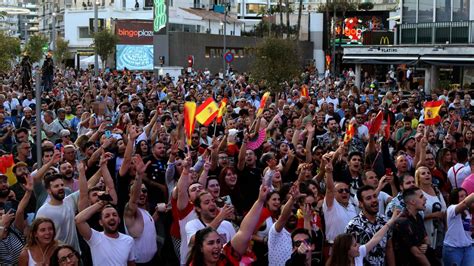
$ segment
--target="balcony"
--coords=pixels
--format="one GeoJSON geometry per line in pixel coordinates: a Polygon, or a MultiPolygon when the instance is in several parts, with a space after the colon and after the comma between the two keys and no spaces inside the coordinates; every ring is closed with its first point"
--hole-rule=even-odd
{"type": "Polygon", "coordinates": [[[457,22],[446,22],[424,23],[411,23],[399,25],[399,43],[402,44],[474,44],[474,21],[459,21],[457,22]]]}

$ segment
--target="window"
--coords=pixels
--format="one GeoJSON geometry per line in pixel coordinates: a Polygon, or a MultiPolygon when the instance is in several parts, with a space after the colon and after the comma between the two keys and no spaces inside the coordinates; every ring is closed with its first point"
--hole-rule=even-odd
{"type": "Polygon", "coordinates": [[[439,22],[451,21],[451,1],[441,0],[436,0],[436,21],[439,22]]]}
{"type": "Polygon", "coordinates": [[[417,0],[406,0],[403,2],[402,19],[402,23],[417,23],[416,16],[417,0]]]}
{"type": "Polygon", "coordinates": [[[469,0],[453,0],[453,21],[464,21],[469,20],[469,0]]]}
{"type": "Polygon", "coordinates": [[[431,0],[419,0],[418,22],[418,23],[429,22],[433,22],[433,1],[431,0]]]}
{"type": "Polygon", "coordinates": [[[266,5],[264,4],[248,4],[246,5],[247,7],[246,14],[258,14],[263,8],[263,12],[266,8],[266,5]]]}
{"type": "Polygon", "coordinates": [[[89,28],[87,27],[78,27],[79,34],[79,38],[92,38],[92,36],[89,31],[89,28]]]}

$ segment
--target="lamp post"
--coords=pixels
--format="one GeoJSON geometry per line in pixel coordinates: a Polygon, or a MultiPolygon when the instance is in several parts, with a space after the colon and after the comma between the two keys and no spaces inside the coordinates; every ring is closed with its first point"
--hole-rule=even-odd
{"type": "Polygon", "coordinates": [[[56,17],[57,15],[54,11],[52,14],[53,19],[52,28],[52,43],[51,47],[53,51],[55,51],[56,45],[56,17]]]}
{"type": "Polygon", "coordinates": [[[223,39],[223,52],[222,56],[223,64],[223,77],[225,78],[227,74],[227,64],[225,60],[226,48],[226,31],[227,17],[228,7],[230,4],[226,2],[225,4],[224,2],[224,9],[225,7],[224,13],[223,34],[224,32],[223,39]]]}
{"type": "Polygon", "coordinates": [[[27,26],[28,28],[28,23],[26,22],[24,23],[25,33],[25,39],[24,37],[25,41],[25,45],[27,43],[28,39],[28,31],[27,26]]]}
{"type": "MultiPolygon", "coordinates": [[[[99,2],[100,1],[96,0],[94,2],[94,33],[95,35],[98,31],[98,8],[99,2]]],[[[97,49],[96,50],[94,54],[94,73],[97,78],[98,75],[99,65],[97,49]]]]}

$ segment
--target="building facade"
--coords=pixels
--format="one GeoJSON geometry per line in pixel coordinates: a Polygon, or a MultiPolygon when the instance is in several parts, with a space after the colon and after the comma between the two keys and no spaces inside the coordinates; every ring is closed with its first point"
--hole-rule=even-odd
{"type": "Polygon", "coordinates": [[[394,43],[382,43],[344,49],[344,63],[355,65],[356,71],[361,71],[364,65],[373,64],[383,64],[406,68],[412,65],[416,71],[415,75],[420,78],[420,84],[428,93],[432,90],[439,90],[446,84],[454,83],[460,86],[471,86],[474,82],[474,3],[470,0],[401,0],[400,5],[400,24],[394,28],[394,43]]]}

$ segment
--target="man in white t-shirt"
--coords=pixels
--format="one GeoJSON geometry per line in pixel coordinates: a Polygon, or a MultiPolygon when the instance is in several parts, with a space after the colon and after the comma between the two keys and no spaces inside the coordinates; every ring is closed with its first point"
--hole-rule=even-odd
{"type": "Polygon", "coordinates": [[[102,201],[99,201],[79,213],[75,218],[78,231],[86,241],[90,247],[93,264],[95,266],[116,266],[135,265],[134,241],[132,237],[118,232],[118,227],[120,223],[119,215],[117,211],[113,206],[109,205],[102,201]],[[87,222],[95,213],[100,211],[101,216],[99,222],[104,229],[104,232],[99,232],[93,229],[91,229],[87,222]]]}
{"type": "Polygon", "coordinates": [[[288,200],[282,208],[281,214],[277,221],[271,226],[268,236],[268,255],[269,265],[282,266],[286,265],[286,261],[290,259],[293,249],[291,234],[297,227],[298,220],[296,216],[292,211],[293,207],[299,196],[299,191],[298,187],[294,185],[291,189],[289,194],[290,196],[288,200]]]}
{"type": "MultiPolygon", "coordinates": [[[[330,246],[332,244],[337,235],[344,233],[345,228],[351,219],[357,216],[357,212],[356,207],[352,201],[351,203],[350,192],[350,187],[347,183],[333,181],[333,167],[331,162],[328,157],[323,157],[323,160],[326,160],[325,172],[326,180],[326,192],[323,204],[323,209],[326,227],[326,239],[330,246]]],[[[338,153],[342,152],[340,147],[333,156],[338,157],[338,153]]]]}
{"type": "Polygon", "coordinates": [[[463,147],[464,148],[457,149],[456,153],[457,157],[458,163],[457,163],[449,169],[447,175],[453,189],[454,188],[460,188],[465,178],[471,174],[471,170],[470,166],[468,162],[468,151],[467,149],[463,147]]]}
{"type": "Polygon", "coordinates": [[[205,191],[206,192],[201,192],[194,202],[195,210],[198,218],[188,222],[185,227],[187,239],[186,245],[191,246],[194,244],[194,237],[196,232],[209,226],[217,230],[221,238],[221,243],[228,243],[236,233],[234,228],[231,223],[225,220],[231,218],[234,213],[234,208],[230,205],[227,204],[219,211],[214,198],[209,192],[205,191]]]}
{"type": "Polygon", "coordinates": [[[52,219],[55,225],[56,231],[56,239],[64,243],[73,246],[78,251],[80,251],[79,242],[75,226],[74,217],[78,208],[77,203],[79,196],[79,192],[76,192],[65,197],[65,188],[62,174],[53,174],[45,177],[44,180],[45,188],[47,189],[50,200],[45,202],[38,210],[36,217],[44,217],[52,219]]]}

